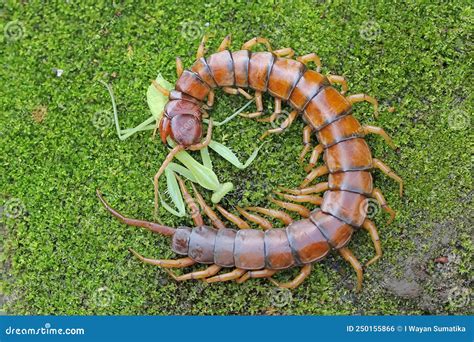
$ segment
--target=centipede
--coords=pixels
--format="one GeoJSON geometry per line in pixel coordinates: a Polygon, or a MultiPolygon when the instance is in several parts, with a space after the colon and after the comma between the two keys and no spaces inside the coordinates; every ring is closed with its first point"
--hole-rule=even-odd
{"type": "Polygon", "coordinates": [[[380,189],[374,187],[372,173],[376,168],[399,184],[400,197],[403,192],[403,180],[379,159],[373,158],[365,136],[369,134],[380,135],[392,148],[396,148],[389,136],[381,127],[362,125],[353,115],[353,104],[366,101],[373,106],[375,115],[379,112],[377,99],[365,94],[345,95],[348,89],[347,82],[343,76],[321,74],[321,60],[315,52],[294,58],[295,52],[291,47],[273,50],[267,38],[256,37],[246,42],[239,51],[230,51],[231,36],[227,35],[215,53],[205,57],[206,36],[200,42],[195,61],[189,69],[184,69],[181,59],[176,59],[177,80],[174,89],[167,90],[154,81],[155,88],[169,98],[159,122],[159,133],[164,144],[170,138],[174,145],[155,176],[155,206],[158,202],[158,180],[166,167],[177,153],[184,150],[198,150],[208,145],[212,134],[212,119],[208,122],[207,134],[204,138],[203,119],[209,115],[207,111],[213,108],[216,88],[220,88],[226,93],[255,99],[256,111],[241,116],[265,122],[273,122],[282,113],[282,102],[293,108],[279,127],[266,130],[261,137],[284,132],[300,115],[305,123],[302,134],[303,148],[299,158],[302,162],[311,151],[306,171],[307,175],[297,189],[281,187],[269,199],[278,209],[259,207],[236,208],[236,214],[216,204],[217,211],[239,229],[229,228],[192,184],[195,199],[188,191],[183,180],[177,176],[181,190],[191,213],[195,228],[184,226],[175,228],[153,222],[129,218],[112,208],[97,190],[98,197],[108,211],[125,224],[145,228],[156,233],[172,237],[171,250],[182,257],[175,259],[148,259],[131,249],[132,253],[143,262],[161,267],[177,281],[200,279],[210,283],[228,281],[244,282],[253,278],[267,278],[278,287],[293,289],[299,286],[310,274],[314,263],[321,261],[332,251],[339,253],[355,270],[357,277],[356,292],[362,289],[364,268],[379,260],[383,254],[376,225],[367,216],[368,201],[376,201],[384,211],[390,215],[389,223],[395,218],[395,211],[389,207],[380,189]],[[348,245],[356,230],[365,230],[370,236],[376,254],[363,267],[348,245]],[[300,271],[290,282],[279,282],[273,278],[276,272],[300,266],[300,271]],[[263,104],[264,92],[274,98],[273,113],[265,118],[263,104]],[[208,265],[205,269],[177,275],[171,269],[188,267],[196,264],[208,265]],[[283,222],[284,228],[273,227],[271,218],[283,222]],[[256,45],[262,45],[265,51],[251,52],[256,45]],[[202,212],[210,218],[211,226],[204,223],[202,212]],[[315,179],[327,176],[327,180],[313,185],[315,179]],[[302,217],[296,221],[287,211],[302,217]],[[305,203],[316,205],[313,210],[306,208],[305,203]],[[262,229],[251,228],[249,222],[254,223],[262,229]],[[313,147],[311,137],[316,137],[317,144],[313,147]],[[316,166],[322,154],[323,165],[316,166]],[[254,90],[254,97],[246,90],[254,90]],[[312,62],[317,70],[309,67],[312,62]]]}

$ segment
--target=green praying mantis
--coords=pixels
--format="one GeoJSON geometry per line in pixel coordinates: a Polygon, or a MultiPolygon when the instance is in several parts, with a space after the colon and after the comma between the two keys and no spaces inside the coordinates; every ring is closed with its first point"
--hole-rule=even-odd
{"type": "MultiPolygon", "coordinates": [[[[172,162],[165,168],[165,174],[167,185],[167,192],[175,208],[170,205],[160,196],[160,202],[165,209],[174,215],[181,217],[186,215],[185,203],[176,177],[177,173],[192,182],[200,185],[204,188],[213,191],[211,199],[212,203],[217,203],[228,193],[233,190],[234,187],[232,182],[220,183],[217,176],[213,170],[212,163],[208,147],[239,169],[245,169],[253,162],[257,155],[263,144],[253,151],[253,152],[243,164],[238,158],[229,148],[218,142],[211,140],[208,146],[200,150],[202,164],[193,158],[187,151],[181,151],[175,157],[182,165],[172,162]]],[[[161,93],[151,84],[147,91],[147,101],[152,115],[140,124],[133,128],[121,129],[119,124],[118,113],[114,95],[112,87],[103,81],[99,81],[107,88],[112,102],[114,121],[118,137],[121,141],[125,140],[137,132],[148,130],[154,130],[161,117],[168,98],[161,93]]],[[[251,100],[238,110],[221,122],[213,122],[213,126],[222,126],[237,116],[254,101],[251,100]]],[[[174,86],[167,81],[159,73],[155,81],[166,89],[171,90],[174,86]]],[[[173,142],[168,138],[168,144],[173,148],[173,142]]],[[[203,121],[208,124],[208,119],[203,121]]]]}

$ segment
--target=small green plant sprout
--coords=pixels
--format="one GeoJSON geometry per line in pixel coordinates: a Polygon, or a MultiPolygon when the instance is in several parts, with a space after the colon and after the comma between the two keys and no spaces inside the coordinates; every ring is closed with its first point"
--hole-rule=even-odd
{"type": "MultiPolygon", "coordinates": [[[[253,151],[245,163],[242,163],[234,153],[226,146],[218,142],[211,140],[208,146],[200,150],[202,164],[193,158],[187,151],[182,151],[176,154],[175,158],[184,165],[171,162],[166,168],[165,173],[167,184],[167,193],[174,205],[175,209],[170,205],[160,196],[160,202],[165,209],[174,215],[181,217],[186,216],[185,203],[176,177],[177,173],[192,182],[198,184],[204,188],[213,191],[211,199],[212,203],[217,203],[228,193],[234,189],[232,182],[220,183],[217,176],[213,170],[212,163],[208,148],[210,148],[226,160],[239,169],[245,169],[251,164],[256,157],[263,144],[253,151]]],[[[169,99],[162,94],[151,84],[147,91],[147,101],[152,114],[150,117],[134,128],[122,129],[120,127],[114,93],[112,87],[103,81],[100,81],[107,89],[111,98],[115,125],[118,137],[121,141],[125,140],[137,132],[156,129],[157,125],[161,119],[164,108],[169,99]]],[[[251,104],[254,100],[251,100],[230,116],[221,122],[213,122],[213,126],[221,126],[228,122],[237,116],[251,104]]],[[[157,75],[156,82],[166,89],[170,90],[174,87],[159,74],[157,75]]],[[[167,142],[172,148],[176,144],[168,138],[167,142]]],[[[207,119],[203,122],[210,123],[207,119]]]]}

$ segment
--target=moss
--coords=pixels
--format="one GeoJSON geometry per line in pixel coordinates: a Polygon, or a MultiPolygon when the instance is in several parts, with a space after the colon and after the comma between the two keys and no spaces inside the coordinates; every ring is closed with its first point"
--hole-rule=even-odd
{"type": "MultiPolygon", "coordinates": [[[[0,39],[2,91],[0,99],[1,131],[1,173],[4,241],[2,259],[5,270],[1,288],[6,300],[4,311],[19,314],[381,314],[468,313],[472,273],[472,175],[471,140],[472,93],[468,79],[473,64],[469,56],[473,12],[467,1],[434,5],[427,2],[412,2],[400,6],[388,1],[349,5],[337,2],[307,1],[206,2],[193,0],[186,5],[166,2],[149,5],[63,3],[46,5],[35,2],[5,3],[0,12],[1,27],[16,21],[24,34],[17,41],[11,26],[0,39]],[[209,50],[214,51],[227,32],[233,34],[234,48],[256,35],[268,37],[274,47],[292,46],[300,55],[315,51],[322,57],[325,72],[347,76],[351,93],[365,92],[379,98],[383,110],[376,121],[368,104],[356,105],[355,115],[361,122],[385,127],[399,148],[393,153],[379,137],[367,137],[374,154],[390,166],[406,181],[404,198],[397,196],[397,185],[377,171],[374,180],[398,215],[394,224],[386,226],[384,213],[374,217],[383,243],[384,259],[366,270],[363,292],[356,296],[351,288],[356,278],[351,268],[335,255],[316,265],[309,279],[291,294],[276,291],[266,280],[254,280],[241,285],[230,283],[205,286],[198,282],[174,283],[163,270],[138,263],[126,249],[131,246],[147,256],[172,258],[168,240],[118,223],[101,208],[93,192],[100,187],[113,205],[133,217],[152,218],[152,177],[167,153],[161,143],[143,132],[122,143],[117,139],[112,125],[109,99],[98,79],[113,83],[124,128],[134,126],[149,116],[145,95],[150,80],[159,70],[169,80],[175,80],[174,59],[178,54],[189,67],[203,33],[210,33],[209,50]],[[392,278],[403,285],[416,283],[421,290],[405,292],[387,285],[392,278]],[[452,256],[445,269],[432,261],[441,255],[452,256]],[[48,113],[40,122],[31,116],[41,107],[48,113]],[[53,68],[65,70],[59,78],[52,72],[53,68]]],[[[300,119],[284,134],[271,137],[253,166],[241,172],[214,156],[214,166],[221,182],[233,180],[237,189],[225,199],[224,206],[268,204],[266,197],[277,185],[296,186],[306,174],[296,160],[301,148],[302,123],[300,119]]],[[[261,123],[238,119],[215,131],[215,139],[228,145],[244,159],[260,144],[256,139],[266,127],[261,123]]],[[[244,103],[243,99],[220,94],[213,116],[220,120],[244,103]]],[[[369,237],[360,231],[350,245],[362,262],[372,257],[373,250],[369,237]]],[[[160,216],[167,225],[191,224],[161,211],[160,216]]],[[[297,270],[283,273],[278,279],[289,279],[297,270]]]]}

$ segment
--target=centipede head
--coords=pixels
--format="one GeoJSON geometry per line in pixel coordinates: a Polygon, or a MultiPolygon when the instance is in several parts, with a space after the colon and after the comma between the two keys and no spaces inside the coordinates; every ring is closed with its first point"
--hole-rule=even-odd
{"type": "Polygon", "coordinates": [[[186,147],[199,143],[202,137],[202,114],[199,105],[195,99],[186,95],[176,91],[172,91],[170,94],[170,100],[165,106],[163,115],[161,119],[159,128],[161,140],[166,144],[168,136],[179,145],[186,147]]]}

